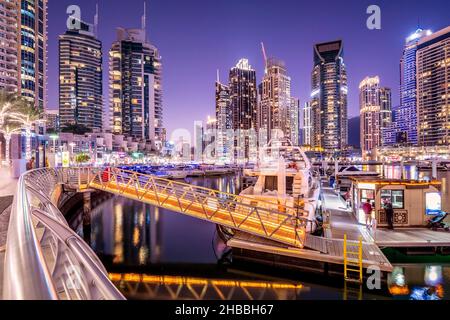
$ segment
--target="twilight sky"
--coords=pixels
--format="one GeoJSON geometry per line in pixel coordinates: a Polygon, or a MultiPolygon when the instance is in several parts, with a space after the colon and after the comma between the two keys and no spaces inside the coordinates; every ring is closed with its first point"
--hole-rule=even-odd
{"type": "MultiPolygon", "coordinates": [[[[301,105],[309,99],[313,52],[313,44],[338,39],[344,40],[344,60],[347,66],[349,85],[349,116],[359,115],[358,84],[366,76],[380,75],[382,86],[390,87],[393,91],[393,104],[398,105],[399,63],[405,38],[415,30],[419,20],[421,27],[435,31],[450,25],[450,0],[316,0],[312,1],[300,0],[147,0],[147,25],[151,42],[157,46],[163,59],[164,113],[164,125],[168,130],[168,139],[175,128],[186,128],[192,132],[194,120],[204,120],[206,116],[214,114],[214,86],[216,70],[220,68],[221,78],[225,81],[228,76],[228,71],[240,58],[245,57],[256,70],[259,82],[263,74],[263,60],[259,42],[264,42],[268,55],[284,60],[292,80],[292,95],[300,98],[301,105]],[[366,8],[372,4],[380,5],[382,15],[382,30],[370,30],[366,28],[366,8]]],[[[104,93],[106,106],[108,93],[108,51],[116,35],[116,27],[139,28],[143,9],[143,0],[98,0],[100,13],[99,36],[103,43],[104,63],[104,93]]],[[[96,0],[49,0],[49,68],[48,81],[49,107],[54,110],[58,105],[58,35],[64,33],[66,28],[66,8],[73,3],[81,7],[83,20],[93,22],[96,0]]]]}

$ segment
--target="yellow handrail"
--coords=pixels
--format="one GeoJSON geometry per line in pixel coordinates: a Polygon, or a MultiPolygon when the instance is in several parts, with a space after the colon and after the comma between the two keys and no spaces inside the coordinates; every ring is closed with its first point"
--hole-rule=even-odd
{"type": "MultiPolygon", "coordinates": [[[[362,237],[359,237],[358,246],[358,251],[348,251],[348,245],[347,234],[344,234],[343,250],[344,266],[344,275],[345,281],[353,281],[357,280],[361,284],[363,280],[363,253],[362,255],[363,250],[362,237]],[[358,274],[358,279],[356,279],[349,277],[349,271],[354,272],[358,274]],[[354,258],[349,258],[349,255],[358,255],[356,262],[354,258]],[[349,265],[358,267],[357,269],[353,268],[349,268],[349,265]]],[[[355,245],[350,246],[355,248],[355,245]]]]}

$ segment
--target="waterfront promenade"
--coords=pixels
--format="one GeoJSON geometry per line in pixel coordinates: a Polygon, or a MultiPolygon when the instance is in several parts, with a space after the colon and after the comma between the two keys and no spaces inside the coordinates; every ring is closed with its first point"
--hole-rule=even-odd
{"type": "Polygon", "coordinates": [[[4,265],[5,249],[7,233],[9,223],[9,219],[11,207],[13,200],[13,196],[16,190],[17,183],[18,179],[15,179],[11,177],[9,168],[0,167],[0,300],[3,289],[3,273],[4,265]]]}
{"type": "Polygon", "coordinates": [[[13,196],[16,191],[17,183],[18,179],[12,178],[10,173],[9,168],[1,167],[0,170],[0,252],[4,251],[4,247],[6,243],[6,234],[8,229],[9,217],[11,206],[13,200],[13,196]]]}
{"type": "Polygon", "coordinates": [[[9,168],[1,167],[0,170],[0,252],[4,251],[4,246],[6,242],[6,235],[9,221],[10,207],[13,200],[13,196],[16,191],[16,188],[18,179],[12,178],[10,173],[9,168]]]}

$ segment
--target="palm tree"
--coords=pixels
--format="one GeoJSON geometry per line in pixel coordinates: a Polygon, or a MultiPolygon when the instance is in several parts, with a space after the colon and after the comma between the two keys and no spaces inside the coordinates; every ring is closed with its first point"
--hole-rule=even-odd
{"type": "Polygon", "coordinates": [[[3,133],[5,140],[5,158],[4,160],[7,165],[10,165],[10,143],[12,134],[18,133],[20,132],[22,128],[21,128],[20,124],[12,122],[13,123],[6,123],[1,131],[3,133]]]}
{"type": "Polygon", "coordinates": [[[21,98],[15,94],[13,93],[9,93],[3,90],[0,90],[0,130],[3,130],[5,125],[7,124],[7,117],[12,114],[16,113],[18,110],[23,108],[23,103],[21,98]]]}
{"type": "Polygon", "coordinates": [[[10,116],[15,114],[23,107],[20,97],[13,93],[10,93],[0,89],[0,133],[2,133],[5,139],[5,159],[7,164],[9,164],[10,158],[10,145],[11,135],[14,133],[18,133],[21,129],[20,125],[10,118],[10,116]]]}
{"type": "Polygon", "coordinates": [[[25,129],[26,139],[26,158],[27,160],[31,158],[31,132],[33,124],[40,119],[41,115],[40,110],[36,108],[33,104],[24,98],[18,98],[16,106],[18,111],[8,115],[7,117],[11,123],[16,123],[21,125],[25,129]]]}

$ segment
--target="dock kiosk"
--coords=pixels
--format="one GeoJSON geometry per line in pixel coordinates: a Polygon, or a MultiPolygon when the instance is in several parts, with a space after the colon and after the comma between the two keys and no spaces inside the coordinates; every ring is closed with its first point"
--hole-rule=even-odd
{"type": "Polygon", "coordinates": [[[364,213],[360,205],[370,199],[374,211],[371,217],[376,219],[378,227],[387,227],[387,219],[384,211],[383,204],[384,200],[388,198],[391,202],[394,210],[394,227],[421,227],[425,226],[428,219],[432,216],[440,213],[442,209],[442,201],[441,197],[442,183],[439,181],[426,181],[398,180],[378,178],[362,177],[353,177],[352,182],[351,191],[353,212],[360,223],[365,223],[364,213]]]}

